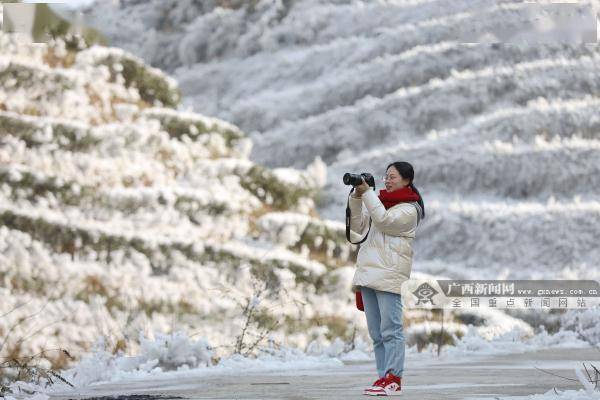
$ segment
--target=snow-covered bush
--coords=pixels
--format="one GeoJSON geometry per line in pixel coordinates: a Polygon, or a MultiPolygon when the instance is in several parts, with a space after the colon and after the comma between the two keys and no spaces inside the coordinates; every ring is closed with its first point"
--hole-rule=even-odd
{"type": "Polygon", "coordinates": [[[135,87],[139,92],[141,99],[151,105],[163,105],[167,107],[176,107],[180,100],[180,94],[175,80],[167,76],[159,70],[148,66],[139,58],[116,48],[108,48],[100,46],[93,46],[77,54],[76,63],[83,66],[94,65],[98,66],[101,65],[107,66],[110,73],[110,79],[119,82],[121,79],[125,87],[135,87]]]}
{"type": "Polygon", "coordinates": [[[566,330],[574,331],[580,339],[586,341],[596,347],[600,347],[600,309],[598,306],[591,308],[583,310],[570,310],[561,317],[561,326],[566,330]]]}

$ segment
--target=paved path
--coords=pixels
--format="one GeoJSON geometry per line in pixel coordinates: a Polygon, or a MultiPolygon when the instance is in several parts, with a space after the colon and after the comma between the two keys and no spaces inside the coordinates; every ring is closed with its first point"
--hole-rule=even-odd
{"type": "MultiPolygon", "coordinates": [[[[558,349],[516,354],[466,358],[454,362],[450,360],[408,358],[403,380],[403,398],[423,400],[493,398],[508,396],[516,396],[543,393],[555,387],[560,390],[581,388],[580,383],[562,379],[536,369],[540,368],[551,373],[575,379],[574,366],[581,366],[581,361],[590,361],[600,368],[600,351],[589,349],[558,349]]],[[[120,395],[131,393],[183,397],[189,399],[364,399],[373,398],[361,395],[363,387],[374,380],[374,364],[361,361],[325,371],[293,371],[253,373],[249,371],[240,371],[238,376],[227,375],[191,379],[187,378],[169,382],[163,381],[138,387],[134,384],[115,384],[97,388],[96,396],[111,394],[120,395]]]]}

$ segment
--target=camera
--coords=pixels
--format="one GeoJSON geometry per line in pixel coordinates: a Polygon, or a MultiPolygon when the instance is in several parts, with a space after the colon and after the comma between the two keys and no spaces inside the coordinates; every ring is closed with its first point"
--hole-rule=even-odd
{"type": "Polygon", "coordinates": [[[369,173],[354,174],[352,173],[345,173],[343,177],[343,183],[346,185],[356,186],[362,183],[362,178],[364,178],[365,182],[371,187],[375,188],[375,181],[373,176],[369,173]]]}

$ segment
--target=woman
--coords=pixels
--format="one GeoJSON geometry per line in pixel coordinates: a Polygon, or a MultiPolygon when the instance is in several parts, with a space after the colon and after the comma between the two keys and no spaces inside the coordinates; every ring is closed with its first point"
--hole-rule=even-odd
{"type": "Polygon", "coordinates": [[[418,224],[425,215],[423,202],[418,190],[413,186],[414,168],[407,162],[394,162],[387,167],[384,179],[385,187],[377,196],[364,181],[356,187],[349,200],[351,212],[350,229],[360,235],[368,226],[369,216],[373,222],[367,239],[360,247],[357,258],[357,267],[353,280],[353,285],[362,297],[370,337],[373,341],[377,370],[379,377],[371,386],[365,389],[363,393],[367,395],[397,395],[401,393],[401,379],[404,365],[405,347],[403,328],[401,293],[401,284],[410,277],[412,261],[412,244],[418,224]],[[365,205],[364,212],[361,204],[365,205]]]}

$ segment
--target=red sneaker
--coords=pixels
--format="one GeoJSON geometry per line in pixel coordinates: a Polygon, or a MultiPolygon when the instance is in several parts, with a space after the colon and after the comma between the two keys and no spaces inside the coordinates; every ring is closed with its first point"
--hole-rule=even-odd
{"type": "Polygon", "coordinates": [[[364,389],[363,394],[368,395],[369,395],[369,391],[379,388],[379,386],[385,379],[385,377],[377,379],[371,386],[370,386],[364,389]]]}
{"type": "Polygon", "coordinates": [[[388,373],[381,382],[377,381],[378,384],[373,386],[371,389],[365,389],[364,394],[374,396],[397,396],[401,394],[401,377],[396,376],[391,373],[388,373]]]}

